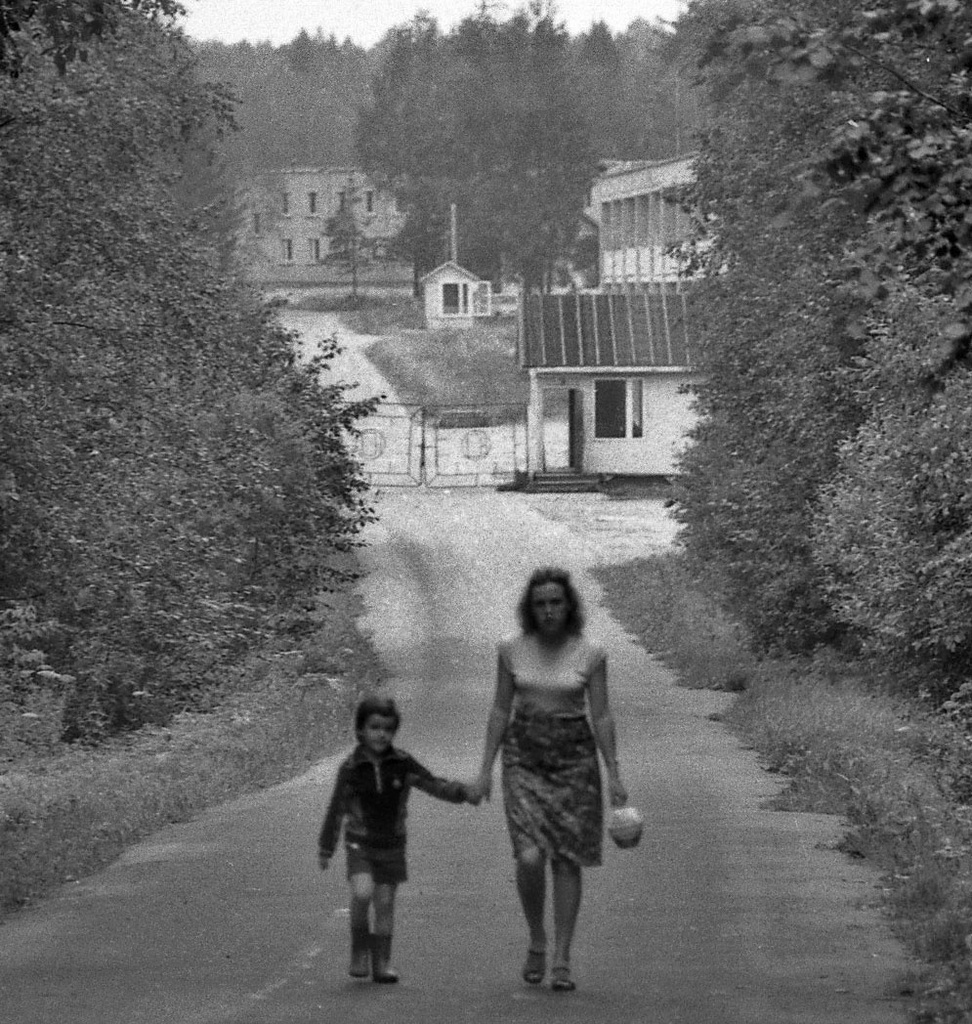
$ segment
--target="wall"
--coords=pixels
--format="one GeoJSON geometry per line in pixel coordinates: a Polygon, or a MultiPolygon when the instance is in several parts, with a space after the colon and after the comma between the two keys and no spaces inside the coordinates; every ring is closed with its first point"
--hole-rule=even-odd
{"type": "Polygon", "coordinates": [[[692,395],[683,392],[684,386],[698,378],[695,374],[681,372],[644,375],[644,429],[642,438],[595,439],[594,406],[594,380],[585,380],[581,386],[584,393],[584,445],[583,466],[584,472],[638,475],[669,475],[675,471],[675,455],[686,444],[686,434],[695,421],[695,414],[691,407],[692,395]]]}
{"type": "Polygon", "coordinates": [[[387,257],[388,243],[404,225],[404,216],[398,211],[394,196],[377,188],[356,168],[290,168],[266,174],[247,191],[244,200],[246,214],[240,242],[252,277],[259,282],[287,284],[318,284],[350,282],[350,271],[340,262],[327,258],[330,249],[326,224],[340,211],[340,194],[356,195],[355,216],[363,238],[362,257],[359,267],[359,281],[380,283],[406,282],[411,279],[411,267],[387,257]],[[291,241],[292,260],[285,259],[284,239],[291,241]],[[315,194],[314,210],[308,200],[311,193],[315,194]],[[371,196],[371,211],[367,209],[369,192],[371,196]]]}

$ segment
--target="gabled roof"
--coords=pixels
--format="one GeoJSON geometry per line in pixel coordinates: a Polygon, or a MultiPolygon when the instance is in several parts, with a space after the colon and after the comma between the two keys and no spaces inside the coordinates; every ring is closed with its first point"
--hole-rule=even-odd
{"type": "Polygon", "coordinates": [[[450,260],[440,265],[422,276],[420,280],[424,281],[429,278],[436,276],[446,271],[461,275],[472,281],[481,281],[479,277],[454,261],[450,260]]]}

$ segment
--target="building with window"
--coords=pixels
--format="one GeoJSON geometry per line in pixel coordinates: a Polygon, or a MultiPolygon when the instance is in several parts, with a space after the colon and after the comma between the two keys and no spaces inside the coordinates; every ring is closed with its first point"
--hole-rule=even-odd
{"type": "Polygon", "coordinates": [[[348,276],[346,261],[334,258],[328,227],[337,215],[351,215],[358,233],[358,281],[388,284],[411,283],[411,268],[390,257],[390,244],[405,222],[392,193],[379,188],[356,167],[293,167],[265,174],[247,190],[246,203],[250,215],[242,220],[247,226],[240,244],[252,277],[258,283],[288,285],[340,284],[348,276]]]}
{"type": "Polygon", "coordinates": [[[521,306],[520,363],[529,370],[531,387],[528,413],[529,471],[534,474],[554,471],[596,475],[670,475],[694,420],[690,387],[699,376],[686,316],[686,289],[691,285],[677,256],[678,243],[687,239],[690,225],[677,201],[677,191],[692,180],[691,157],[659,162],[626,162],[609,164],[592,186],[589,214],[598,224],[601,286],[599,290],[524,296],[521,306]]]}
{"type": "Polygon", "coordinates": [[[427,328],[469,325],[477,318],[490,316],[492,311],[492,294],[490,283],[481,279],[454,261],[448,261],[421,277],[427,328]]]}

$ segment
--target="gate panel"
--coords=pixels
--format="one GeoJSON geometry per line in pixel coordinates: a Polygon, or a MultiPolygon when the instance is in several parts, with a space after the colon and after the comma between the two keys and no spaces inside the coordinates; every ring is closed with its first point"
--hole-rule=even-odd
{"type": "Polygon", "coordinates": [[[426,456],[425,480],[429,487],[491,486],[512,481],[516,472],[525,472],[527,463],[527,444],[525,408],[519,405],[435,407],[426,410],[426,456]]]}
{"type": "Polygon", "coordinates": [[[361,421],[355,443],[355,453],[362,465],[363,474],[372,486],[415,486],[423,481],[423,428],[424,412],[421,406],[382,403],[374,413],[361,421]]]}

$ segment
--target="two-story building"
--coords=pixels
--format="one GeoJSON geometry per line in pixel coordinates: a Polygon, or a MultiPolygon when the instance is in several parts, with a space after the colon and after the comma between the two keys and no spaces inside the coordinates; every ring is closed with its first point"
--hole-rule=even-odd
{"type": "Polygon", "coordinates": [[[246,219],[242,232],[242,248],[253,279],[261,283],[305,285],[339,283],[347,277],[347,268],[334,258],[328,225],[343,212],[352,216],[359,232],[359,280],[364,282],[409,283],[409,267],[389,258],[389,244],[402,228],[405,220],[392,193],[376,186],[361,170],[352,167],[291,167],[264,174],[248,188],[245,201],[246,219]]]}

